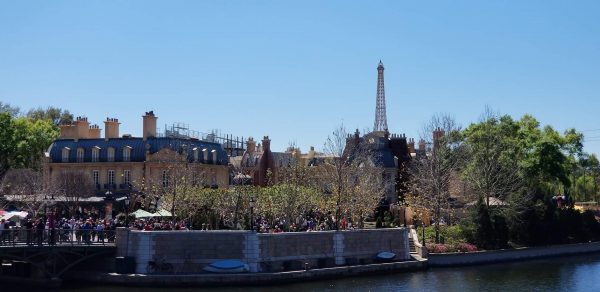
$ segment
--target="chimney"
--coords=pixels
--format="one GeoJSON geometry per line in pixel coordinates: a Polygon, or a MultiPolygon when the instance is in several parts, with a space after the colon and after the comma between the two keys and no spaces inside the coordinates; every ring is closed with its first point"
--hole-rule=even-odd
{"type": "Polygon", "coordinates": [[[415,150],[415,145],[414,138],[410,138],[408,143],[408,147],[409,153],[413,153],[417,152],[415,150]]]}
{"type": "Polygon", "coordinates": [[[424,139],[420,139],[419,142],[418,146],[420,151],[425,151],[426,149],[426,143],[424,139]]]}
{"type": "Polygon", "coordinates": [[[249,137],[247,143],[247,149],[246,151],[251,154],[255,152],[256,150],[256,144],[252,137],[249,137]]]}
{"type": "Polygon", "coordinates": [[[108,118],[108,116],[105,122],[105,139],[107,140],[113,138],[119,138],[119,124],[118,119],[114,118],[108,118]]]}
{"type": "Polygon", "coordinates": [[[146,112],[144,116],[143,117],[143,141],[147,140],[147,138],[151,138],[156,137],[157,133],[157,118],[154,114],[153,111],[146,112]]]}
{"type": "Polygon", "coordinates": [[[316,153],[314,149],[314,146],[311,146],[309,151],[308,152],[307,158],[310,160],[314,158],[316,155],[316,153]]]}
{"type": "Polygon", "coordinates": [[[445,135],[445,131],[440,128],[438,128],[434,131],[433,132],[433,145],[434,149],[436,148],[440,139],[441,138],[445,135]]]}
{"type": "Polygon", "coordinates": [[[100,139],[101,137],[101,130],[97,124],[95,124],[89,126],[88,138],[93,139],[100,139]]]}
{"type": "Polygon", "coordinates": [[[62,139],[76,139],[77,134],[76,136],[77,129],[75,125],[73,124],[63,124],[59,126],[60,130],[60,134],[59,138],[62,139]]]}
{"type": "Polygon", "coordinates": [[[89,123],[87,119],[87,117],[77,117],[75,123],[76,131],[76,135],[75,139],[84,139],[88,138],[89,130],[89,123]]]}
{"type": "Polygon", "coordinates": [[[269,136],[264,136],[262,142],[263,152],[265,152],[270,151],[270,141],[269,136]]]}

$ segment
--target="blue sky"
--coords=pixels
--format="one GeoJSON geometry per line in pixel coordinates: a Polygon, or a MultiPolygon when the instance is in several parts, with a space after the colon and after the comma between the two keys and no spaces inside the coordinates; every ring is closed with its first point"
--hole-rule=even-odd
{"type": "Polygon", "coordinates": [[[420,1],[47,1],[1,1],[0,6],[0,100],[26,109],[39,106],[59,106],[99,124],[108,116],[121,120],[121,134],[141,135],[141,114],[154,109],[161,129],[166,123],[185,122],[193,129],[206,132],[214,129],[240,136],[271,137],[273,150],[283,150],[292,140],[305,151],[311,144],[321,150],[326,137],[342,122],[349,130],[373,128],[375,107],[377,67],[380,58],[384,62],[388,124],[391,132],[417,137],[423,124],[435,113],[450,113],[463,125],[476,121],[486,105],[497,111],[518,117],[527,112],[560,130],[575,126],[587,136],[585,151],[600,153],[600,96],[600,1],[432,1],[425,4],[420,1]]]}

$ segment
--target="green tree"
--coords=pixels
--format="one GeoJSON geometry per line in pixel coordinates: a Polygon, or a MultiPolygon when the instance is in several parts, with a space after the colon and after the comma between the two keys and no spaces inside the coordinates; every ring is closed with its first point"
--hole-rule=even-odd
{"type": "Polygon", "coordinates": [[[65,123],[69,123],[73,121],[73,115],[67,110],[62,109],[50,106],[45,109],[39,107],[36,109],[32,109],[28,111],[26,116],[33,120],[47,120],[51,121],[55,125],[59,125],[65,123]]]}
{"type": "Polygon", "coordinates": [[[14,154],[16,151],[16,146],[14,134],[15,131],[13,119],[9,112],[2,112],[0,115],[0,175],[1,178],[11,167],[14,154]]]}
{"type": "Polygon", "coordinates": [[[524,143],[515,143],[518,127],[514,121],[508,116],[504,116],[500,117],[487,109],[480,122],[476,124],[471,124],[463,133],[469,154],[470,159],[464,171],[464,176],[478,197],[483,197],[485,201],[486,206],[489,207],[489,199],[492,197],[503,199],[507,196],[519,190],[522,186],[522,176],[519,171],[518,164],[518,160],[519,152],[518,145],[524,143]]]}
{"type": "Polygon", "coordinates": [[[0,113],[8,113],[13,117],[19,116],[20,110],[18,107],[14,107],[7,103],[0,102],[0,113]]]}
{"type": "Polygon", "coordinates": [[[25,168],[40,169],[43,155],[48,147],[59,135],[59,130],[50,121],[44,120],[40,120],[34,121],[25,117],[14,119],[13,125],[14,129],[14,134],[15,150],[11,167],[16,168],[25,168]]]}

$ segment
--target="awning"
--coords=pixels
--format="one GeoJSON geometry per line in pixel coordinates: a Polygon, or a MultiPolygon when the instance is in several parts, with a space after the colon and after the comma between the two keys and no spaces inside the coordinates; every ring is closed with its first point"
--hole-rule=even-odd
{"type": "Polygon", "coordinates": [[[171,217],[172,215],[172,213],[166,210],[162,209],[160,210],[159,210],[154,213],[153,212],[153,217],[171,217]]]}
{"type": "Polygon", "coordinates": [[[138,210],[130,214],[130,215],[134,215],[137,218],[143,218],[152,217],[155,215],[151,213],[143,210],[142,209],[138,209],[138,210]]]}
{"type": "Polygon", "coordinates": [[[24,211],[15,211],[11,212],[6,212],[4,215],[0,216],[0,220],[5,219],[3,220],[8,220],[13,219],[13,221],[19,219],[23,219],[27,217],[28,216],[28,212],[24,211]]]}

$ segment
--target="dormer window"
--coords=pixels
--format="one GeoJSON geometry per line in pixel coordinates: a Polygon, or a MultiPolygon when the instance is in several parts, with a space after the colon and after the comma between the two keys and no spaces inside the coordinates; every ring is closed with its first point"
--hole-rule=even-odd
{"type": "Polygon", "coordinates": [[[202,148],[203,156],[203,161],[205,164],[208,160],[208,151],[205,147],[203,150],[202,148]]]}
{"type": "Polygon", "coordinates": [[[62,162],[69,162],[69,160],[70,148],[66,147],[65,146],[62,150],[62,162]]]}
{"type": "Polygon", "coordinates": [[[211,152],[212,154],[212,162],[213,164],[217,164],[217,154],[216,150],[213,149],[211,152]]]}
{"type": "Polygon", "coordinates": [[[115,160],[115,149],[113,147],[109,147],[107,150],[107,161],[110,162],[114,162],[115,160]]]}
{"type": "Polygon", "coordinates": [[[77,151],[77,162],[84,162],[84,149],[82,148],[78,148],[77,151]]]}
{"type": "Polygon", "coordinates": [[[125,162],[129,162],[131,159],[131,151],[132,147],[128,146],[125,146],[123,149],[123,161],[125,162]]]}
{"type": "Polygon", "coordinates": [[[92,162],[98,162],[99,160],[99,156],[100,148],[98,146],[94,146],[92,149],[92,162]]]}
{"type": "Polygon", "coordinates": [[[194,162],[197,162],[199,157],[199,149],[196,147],[194,147],[193,150],[194,162]]]}

